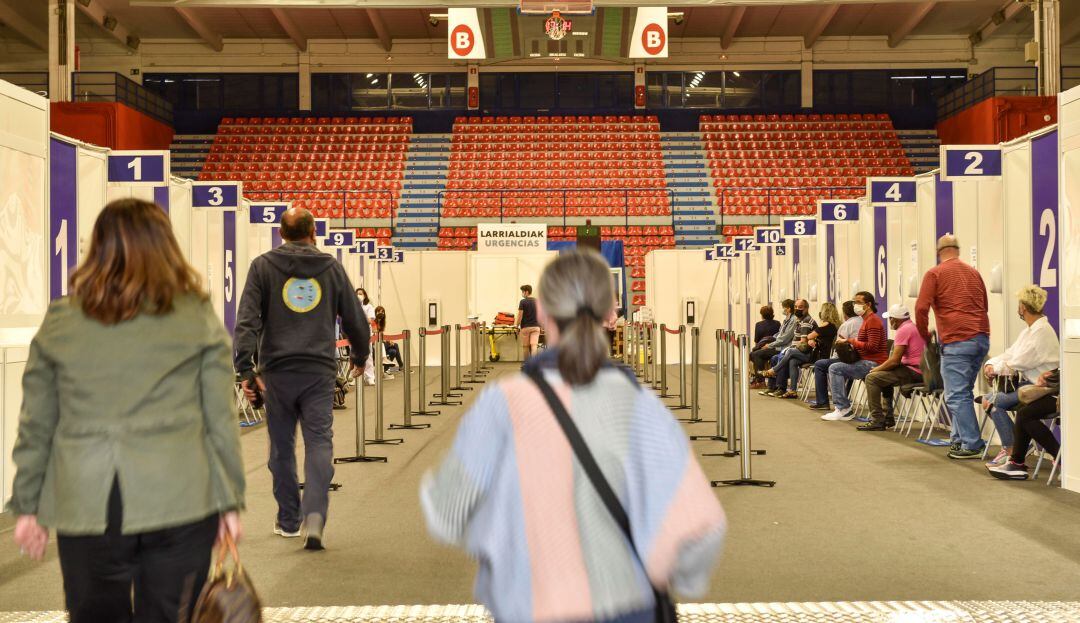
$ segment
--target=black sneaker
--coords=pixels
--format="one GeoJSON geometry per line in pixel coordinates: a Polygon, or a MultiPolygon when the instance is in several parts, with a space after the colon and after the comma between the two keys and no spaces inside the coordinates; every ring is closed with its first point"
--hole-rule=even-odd
{"type": "Polygon", "coordinates": [[[957,442],[956,443],[952,443],[950,446],[950,453],[960,451],[962,447],[961,443],[957,442]]]}
{"type": "Polygon", "coordinates": [[[816,410],[831,411],[832,409],[828,403],[822,404],[816,404],[810,405],[811,410],[816,410]]]}
{"type": "Polygon", "coordinates": [[[948,453],[948,458],[956,460],[973,459],[980,459],[983,454],[982,449],[976,450],[962,449],[957,450],[953,450],[948,453]]]}
{"type": "Polygon", "coordinates": [[[891,427],[886,421],[871,421],[867,423],[856,427],[856,430],[861,431],[885,431],[891,427]]]}
{"type": "Polygon", "coordinates": [[[998,479],[1007,480],[1027,480],[1029,476],[1027,464],[1019,464],[1013,463],[1010,459],[1003,464],[987,468],[991,475],[998,479]]]}

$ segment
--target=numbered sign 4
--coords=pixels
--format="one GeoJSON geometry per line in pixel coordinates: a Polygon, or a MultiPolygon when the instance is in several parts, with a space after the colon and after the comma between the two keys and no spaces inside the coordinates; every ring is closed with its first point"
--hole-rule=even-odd
{"type": "Polygon", "coordinates": [[[253,203],[250,205],[249,218],[249,222],[253,224],[279,224],[283,213],[289,208],[289,203],[253,203]]]}
{"type": "Polygon", "coordinates": [[[355,243],[355,232],[351,230],[331,230],[326,237],[326,242],[327,246],[336,247],[353,247],[355,243]]]}
{"type": "Polygon", "coordinates": [[[816,235],[816,227],[817,221],[813,218],[787,218],[783,220],[782,229],[782,234],[786,237],[807,237],[816,235]]]}
{"type": "Polygon", "coordinates": [[[760,227],[755,229],[755,241],[757,245],[766,246],[771,246],[783,244],[785,243],[780,227],[760,227]]]}
{"type": "Polygon", "coordinates": [[[966,179],[999,179],[1002,174],[1002,152],[1000,146],[984,145],[979,146],[967,145],[941,145],[940,161],[943,165],[941,179],[947,181],[956,181],[966,179]]]}
{"type": "Polygon", "coordinates": [[[192,186],[192,208],[201,208],[234,209],[239,207],[241,195],[241,182],[194,182],[192,186]]]}
{"type": "Polygon", "coordinates": [[[859,221],[859,201],[826,200],[819,200],[818,203],[820,217],[823,222],[838,222],[859,221]]]}
{"type": "Polygon", "coordinates": [[[169,156],[169,151],[111,151],[107,157],[107,181],[111,183],[123,183],[145,185],[160,185],[166,183],[170,171],[169,156]]]}
{"type": "Polygon", "coordinates": [[[870,198],[871,203],[876,204],[903,205],[914,205],[916,201],[916,181],[911,178],[867,178],[867,194],[870,198]]]}

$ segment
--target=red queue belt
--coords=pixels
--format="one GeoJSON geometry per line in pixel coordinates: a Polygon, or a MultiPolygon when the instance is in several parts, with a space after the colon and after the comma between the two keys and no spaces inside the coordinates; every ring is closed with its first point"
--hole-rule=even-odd
{"type": "Polygon", "coordinates": [[[665,332],[669,333],[670,334],[676,334],[676,335],[681,333],[681,329],[671,329],[665,326],[663,328],[665,332]]]}

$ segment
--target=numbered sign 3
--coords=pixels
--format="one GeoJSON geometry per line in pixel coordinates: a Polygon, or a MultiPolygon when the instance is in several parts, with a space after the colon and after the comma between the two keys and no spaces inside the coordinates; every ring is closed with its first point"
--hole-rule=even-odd
{"type": "Polygon", "coordinates": [[[107,157],[107,182],[112,183],[121,183],[145,185],[160,185],[166,183],[169,173],[169,151],[111,151],[107,157]]]}
{"type": "Polygon", "coordinates": [[[859,201],[825,200],[818,201],[820,219],[825,222],[841,222],[858,221],[860,205],[859,201]]]}
{"type": "Polygon", "coordinates": [[[941,179],[948,181],[955,181],[965,179],[999,179],[1002,174],[1002,154],[1000,146],[941,145],[940,161],[943,165],[941,179]]]}
{"type": "Polygon", "coordinates": [[[755,229],[755,241],[757,245],[764,246],[773,246],[785,243],[780,227],[760,227],[755,229]]]}
{"type": "Polygon", "coordinates": [[[785,218],[782,224],[782,234],[786,237],[807,237],[816,235],[816,227],[817,221],[813,218],[785,218]]]}
{"type": "Polygon", "coordinates": [[[234,209],[239,207],[241,195],[241,182],[194,182],[192,186],[192,208],[201,208],[234,209]]]}
{"type": "Polygon", "coordinates": [[[376,259],[379,261],[393,261],[394,257],[394,249],[391,247],[379,246],[376,250],[376,259]]]}
{"type": "Polygon", "coordinates": [[[331,230],[326,237],[326,242],[327,246],[336,247],[353,247],[355,243],[355,232],[352,230],[331,230]]]}
{"type": "Polygon", "coordinates": [[[250,205],[249,218],[249,222],[253,224],[279,224],[283,213],[289,208],[289,203],[253,203],[250,205]]]}
{"type": "Polygon", "coordinates": [[[916,183],[914,179],[908,178],[867,178],[867,194],[870,198],[871,203],[876,204],[903,205],[914,205],[916,201],[916,183]]]}

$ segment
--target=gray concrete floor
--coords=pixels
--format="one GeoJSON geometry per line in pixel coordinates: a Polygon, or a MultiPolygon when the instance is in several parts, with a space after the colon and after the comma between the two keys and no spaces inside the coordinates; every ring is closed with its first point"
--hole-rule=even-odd
{"type": "MultiPolygon", "coordinates": [[[[854,423],[820,421],[817,415],[793,401],[757,397],[753,394],[753,443],[768,453],[753,460],[753,476],[778,481],[773,489],[743,488],[716,489],[731,522],[728,541],[705,602],[903,600],[1074,600],[1080,598],[1080,496],[1039,482],[1000,482],[989,477],[979,461],[950,462],[943,448],[931,448],[891,433],[856,433],[854,423]]],[[[267,438],[261,427],[246,431],[242,438],[249,479],[242,558],[267,606],[470,603],[474,564],[460,552],[437,545],[427,537],[416,496],[420,477],[448,449],[463,407],[444,407],[441,416],[415,419],[432,424],[431,430],[385,433],[407,439],[401,446],[369,446],[369,453],[387,456],[390,463],[338,465],[336,479],[344,488],[332,494],[326,552],[303,552],[298,541],[271,535],[275,509],[266,464],[267,438]]],[[[43,564],[18,558],[9,527],[0,531],[0,611],[61,609],[62,589],[54,545],[43,564]]],[[[350,454],[353,446],[353,412],[337,411],[336,455],[350,454]]],[[[706,473],[715,480],[739,476],[738,458],[701,457],[706,473]]],[[[386,423],[401,421],[401,377],[387,383],[386,423]]],[[[713,374],[702,370],[702,417],[713,416],[713,374]]],[[[723,443],[694,441],[699,452],[720,452],[723,443]]],[[[516,364],[499,364],[491,378],[516,372],[516,364]]],[[[686,425],[692,434],[708,434],[715,424],[686,425]]],[[[428,395],[437,390],[437,374],[428,377],[428,395]]],[[[476,392],[465,392],[466,407],[476,392]]]]}

